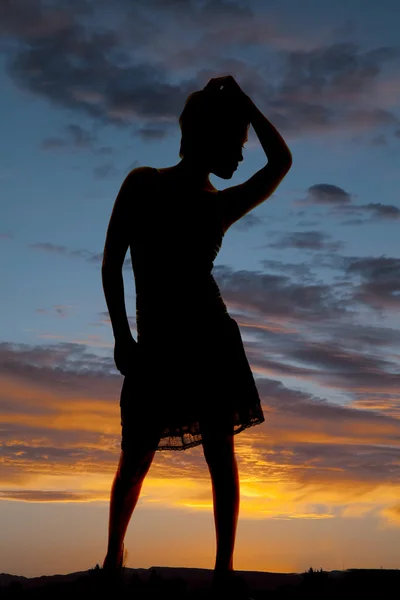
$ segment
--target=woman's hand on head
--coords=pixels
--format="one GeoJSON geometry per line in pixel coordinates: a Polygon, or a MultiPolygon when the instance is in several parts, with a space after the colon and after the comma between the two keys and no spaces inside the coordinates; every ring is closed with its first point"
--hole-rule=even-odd
{"type": "Polygon", "coordinates": [[[229,93],[234,94],[239,97],[243,104],[243,109],[248,110],[251,101],[249,97],[242,89],[233,76],[229,75],[210,79],[206,86],[202,89],[215,93],[220,92],[225,92],[229,93]]]}
{"type": "Polygon", "coordinates": [[[228,75],[215,78],[211,78],[207,84],[204,88],[205,90],[214,91],[227,91],[234,92],[247,96],[232,75],[228,75]]]}

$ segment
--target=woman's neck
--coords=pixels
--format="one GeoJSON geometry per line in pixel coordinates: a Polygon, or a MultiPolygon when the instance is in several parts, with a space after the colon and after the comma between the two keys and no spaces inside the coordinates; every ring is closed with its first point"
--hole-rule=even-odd
{"type": "Polygon", "coordinates": [[[210,183],[209,176],[210,173],[208,169],[197,161],[187,158],[183,158],[179,163],[172,168],[174,173],[199,189],[206,190],[215,190],[214,186],[210,183]]]}

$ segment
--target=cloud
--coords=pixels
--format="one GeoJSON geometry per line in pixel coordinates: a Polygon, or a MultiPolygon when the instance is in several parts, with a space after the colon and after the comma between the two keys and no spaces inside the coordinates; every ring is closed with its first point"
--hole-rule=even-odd
{"type": "Polygon", "coordinates": [[[70,255],[74,257],[81,258],[89,262],[96,263],[101,263],[103,258],[103,253],[95,253],[85,249],[78,249],[74,250],[70,250],[70,255]]]}
{"type": "Polygon", "coordinates": [[[61,245],[57,245],[47,242],[37,242],[39,243],[30,244],[30,247],[47,252],[51,253],[62,254],[66,254],[68,251],[66,247],[61,245]]]}
{"type": "Polygon", "coordinates": [[[17,0],[10,2],[3,2],[1,6],[0,19],[0,32],[6,37],[20,37],[26,39],[39,39],[43,36],[50,35],[56,35],[70,25],[72,16],[69,9],[73,8],[79,12],[79,7],[83,8],[86,3],[84,0],[80,3],[70,0],[58,2],[58,6],[44,6],[42,0],[17,0]]]}
{"type": "Polygon", "coordinates": [[[307,339],[298,342],[296,346],[285,347],[285,354],[279,363],[273,360],[273,353],[271,348],[270,358],[260,358],[254,360],[255,367],[264,368],[278,376],[287,376],[296,377],[325,386],[350,395],[354,392],[368,394],[391,393],[395,396],[400,395],[400,378],[396,372],[396,361],[381,357],[378,353],[368,353],[349,350],[341,343],[333,341],[323,343],[307,339]]]}
{"type": "Polygon", "coordinates": [[[346,205],[350,203],[352,199],[352,196],[342,188],[332,184],[321,183],[319,184],[314,184],[308,188],[307,193],[306,201],[310,203],[316,204],[331,205],[335,206],[340,205],[346,205]]]}
{"type": "Polygon", "coordinates": [[[276,271],[289,275],[305,279],[310,280],[314,279],[309,265],[304,263],[290,263],[269,259],[262,259],[258,262],[267,270],[276,271]]]}
{"type": "Polygon", "coordinates": [[[283,78],[276,90],[273,100],[283,117],[282,124],[298,132],[307,131],[325,131],[331,129],[353,131],[360,131],[386,125],[392,126],[398,124],[398,119],[393,113],[379,106],[379,83],[386,65],[397,61],[399,53],[397,48],[388,46],[363,51],[355,43],[333,43],[306,50],[295,50],[287,53],[283,61],[283,78]],[[369,107],[363,106],[363,98],[369,100],[369,107]],[[375,101],[375,106],[370,104],[375,101]]]}
{"type": "Polygon", "coordinates": [[[396,526],[400,526],[400,506],[399,504],[395,504],[387,507],[382,510],[382,515],[387,518],[390,523],[395,525],[396,526]]]}
{"type": "MultiPolygon", "coordinates": [[[[298,485],[309,486],[313,484],[317,486],[326,486],[325,493],[329,494],[328,490],[333,488],[337,485],[342,486],[352,484],[361,498],[367,491],[386,485],[399,486],[399,471],[394,467],[399,457],[399,448],[386,448],[372,445],[337,443],[316,443],[311,441],[302,443],[289,444],[289,448],[284,444],[274,444],[266,450],[263,461],[263,451],[260,447],[256,455],[260,463],[260,479],[266,481],[268,476],[263,467],[263,463],[269,461],[274,472],[274,466],[281,466],[281,470],[284,474],[283,479],[289,483],[295,481],[298,485]],[[382,477],[377,470],[377,463],[382,470],[382,477]]],[[[296,496],[304,501],[308,494],[307,487],[302,494],[299,489],[296,496]]],[[[331,498],[331,502],[326,498],[329,504],[335,499],[331,498]]],[[[249,456],[250,461],[254,458],[249,456]]]]}
{"type": "Polygon", "coordinates": [[[352,225],[358,225],[373,222],[377,220],[397,220],[400,216],[400,208],[394,205],[378,203],[356,204],[353,201],[355,196],[346,191],[342,188],[332,184],[321,183],[310,186],[307,190],[304,198],[294,201],[298,205],[323,205],[330,209],[328,213],[331,216],[347,217],[341,224],[352,225]]]}
{"type": "Polygon", "coordinates": [[[400,330],[389,326],[384,326],[383,324],[375,325],[368,323],[348,320],[325,322],[323,325],[327,339],[337,340],[341,340],[343,345],[348,349],[366,353],[370,355],[371,351],[380,349],[389,354],[395,351],[395,347],[400,346],[400,330]]]}
{"type": "Polygon", "coordinates": [[[283,234],[279,240],[267,244],[268,247],[283,249],[293,248],[312,251],[335,251],[343,247],[343,242],[332,242],[328,241],[331,237],[330,235],[314,230],[315,231],[293,232],[283,234]]]}
{"type": "Polygon", "coordinates": [[[357,208],[372,213],[372,219],[377,218],[395,220],[400,218],[400,208],[396,206],[379,203],[370,203],[357,208]]]}
{"type": "MultiPolygon", "coordinates": [[[[256,376],[266,416],[266,424],[239,435],[236,441],[243,483],[244,515],[271,518],[332,518],[338,505],[351,506],[362,499],[374,508],[380,503],[396,508],[399,489],[398,408],[399,381],[395,369],[400,345],[399,334],[394,328],[359,324],[363,308],[390,301],[397,306],[396,264],[382,259],[330,256],[325,253],[336,249],[331,238],[308,225],[313,230],[287,233],[279,241],[315,254],[306,264],[263,259],[260,266],[272,273],[216,267],[214,271],[230,311],[238,315],[250,361],[256,376]],[[323,285],[313,271],[318,257],[341,272],[342,278],[323,285]]],[[[101,7],[96,25],[91,12],[92,3],[75,3],[76,11],[87,10],[85,26],[69,2],[59,2],[59,10],[42,10],[42,2],[4,3],[9,18],[0,20],[0,27],[19,40],[9,49],[8,72],[23,87],[61,107],[104,123],[136,123],[135,136],[162,138],[179,112],[186,95],[219,69],[237,69],[245,88],[262,99],[261,105],[272,107],[290,132],[346,130],[396,125],[392,113],[375,107],[374,89],[393,54],[383,50],[374,55],[355,48],[321,47],[306,53],[271,53],[270,67],[283,74],[270,79],[261,67],[227,57],[238,43],[241,49],[273,47],[278,38],[271,24],[267,32],[264,19],[253,19],[249,10],[232,3],[203,3],[197,14],[201,30],[194,30],[194,3],[149,1],[147,11],[163,11],[165,22],[145,18],[146,7],[116,1],[110,20],[122,6],[127,8],[126,30],[131,40],[127,47],[121,37],[100,33],[101,7]],[[174,40],[167,21],[172,8],[179,19],[192,25],[174,40]],[[211,68],[199,66],[198,39],[214,60],[211,68]],[[171,59],[198,70],[193,79],[174,67],[171,59]],[[291,60],[301,86],[289,77],[287,68],[291,60]],[[366,111],[355,114],[367,97],[366,111]],[[210,27],[210,16],[221,20],[210,27]],[[163,48],[164,37],[170,37],[169,45],[163,48]]],[[[1,344],[0,353],[1,453],[6,459],[0,466],[3,496],[18,501],[83,501],[109,498],[109,487],[119,450],[119,397],[121,379],[112,360],[112,350],[88,352],[89,337],[69,344],[48,341],[38,345],[1,344]]],[[[209,479],[200,448],[188,454],[158,456],[149,478],[144,501],[193,509],[210,508],[209,479]]],[[[397,219],[398,208],[378,203],[355,206],[353,194],[333,184],[319,183],[309,188],[307,199],[316,206],[370,218],[397,219]]],[[[94,133],[76,122],[60,135],[47,141],[49,145],[108,154],[94,133]]],[[[51,254],[84,260],[98,268],[103,253],[42,242],[31,247],[51,254]]],[[[111,162],[97,166],[97,176],[110,176],[114,167],[111,162]]],[[[237,228],[248,229],[262,223],[250,215],[237,228]]],[[[65,305],[39,308],[64,316],[65,305]]],[[[99,316],[109,325],[108,312],[99,316]]]]}
{"type": "Polygon", "coordinates": [[[85,129],[81,125],[75,124],[70,124],[66,126],[67,131],[70,133],[72,140],[73,145],[77,147],[90,147],[97,137],[92,133],[85,129]]]}
{"type": "MultiPolygon", "coordinates": [[[[29,244],[29,247],[51,254],[62,255],[69,257],[82,259],[89,263],[97,266],[100,268],[103,258],[103,252],[93,252],[86,249],[78,249],[72,250],[62,245],[57,245],[47,242],[36,242],[38,243],[29,244]]],[[[130,255],[128,251],[123,264],[123,270],[127,272],[132,272],[132,264],[130,255]]]]}
{"type": "MultiPolygon", "coordinates": [[[[65,246],[57,245],[47,242],[37,242],[39,243],[30,244],[29,247],[52,254],[60,254],[69,256],[75,258],[79,258],[83,259],[88,262],[100,265],[102,261],[103,257],[103,252],[97,253],[84,249],[80,249],[70,250],[65,246]]],[[[131,268],[131,262],[130,257],[127,257],[124,264],[124,268],[131,268]]]]}
{"type": "Polygon", "coordinates": [[[386,46],[369,50],[362,50],[354,43],[335,43],[308,50],[296,50],[287,54],[287,66],[283,88],[293,97],[306,101],[312,97],[320,97],[330,100],[334,99],[338,102],[348,101],[361,94],[370,91],[372,82],[376,80],[382,65],[387,61],[392,61],[398,57],[398,48],[386,46]]]}
{"type": "Polygon", "coordinates": [[[348,207],[340,212],[331,211],[331,216],[346,216],[346,220],[341,222],[342,225],[351,225],[355,226],[359,225],[375,223],[378,221],[384,221],[387,223],[399,219],[400,215],[400,208],[394,205],[378,203],[367,203],[369,204],[353,205],[348,207]]]}
{"type": "Polygon", "coordinates": [[[93,172],[95,179],[104,179],[109,177],[113,177],[117,175],[118,171],[115,166],[111,163],[106,163],[98,166],[93,169],[93,172]]]}
{"type": "Polygon", "coordinates": [[[166,137],[166,133],[167,133],[165,129],[150,127],[143,127],[139,129],[134,133],[144,141],[161,140],[166,137]]]}
{"type": "MultiPolygon", "coordinates": [[[[381,393],[395,391],[399,381],[393,373],[394,363],[390,360],[383,360],[378,353],[373,352],[372,343],[379,349],[399,339],[380,329],[352,327],[351,322],[360,303],[375,308],[381,308],[390,301],[397,306],[397,277],[395,271],[397,264],[395,259],[380,261],[376,259],[364,261],[355,257],[341,257],[333,266],[343,271],[344,276],[339,277],[336,284],[324,285],[317,283],[310,267],[281,263],[269,265],[279,272],[275,274],[253,271],[236,271],[224,266],[215,267],[214,274],[229,310],[246,328],[249,333],[254,332],[260,341],[248,346],[249,357],[258,373],[318,383],[328,389],[339,388],[346,394],[356,394],[364,390],[375,393],[378,388],[381,393]],[[269,352],[268,357],[262,355],[262,344],[265,340],[267,334],[269,352]],[[317,343],[313,338],[322,336],[326,341],[317,343]],[[299,325],[306,337],[295,332],[299,325]],[[382,273],[384,264],[386,276],[380,274],[378,279],[375,272],[382,273]],[[293,274],[298,277],[298,282],[292,279],[293,274]],[[265,327],[260,327],[260,321],[264,321],[265,327]],[[337,339],[344,340],[339,345],[337,339]]],[[[82,251],[74,251],[80,257],[93,260],[94,256],[82,251]]],[[[311,238],[312,244],[306,247],[313,247],[321,240],[311,238]]],[[[130,321],[131,327],[136,328],[136,320],[131,316],[130,321]]],[[[265,267],[272,262],[266,261],[265,267]]]]}
{"type": "Polygon", "coordinates": [[[346,272],[350,264],[357,263],[357,258],[341,257],[341,264],[335,266],[345,271],[345,277],[340,276],[330,286],[320,288],[313,278],[304,278],[300,275],[297,283],[286,275],[263,274],[255,272],[232,272],[225,267],[215,273],[223,296],[231,313],[238,321],[249,339],[246,343],[246,350],[256,375],[260,377],[278,377],[292,385],[315,386],[329,395],[338,394],[341,402],[364,401],[388,414],[394,414],[393,404],[400,393],[400,380],[395,371],[399,356],[400,336],[398,331],[389,327],[367,325],[360,322],[360,303],[366,304],[364,298],[360,296],[360,284],[356,278],[346,272]],[[219,272],[226,274],[220,278],[219,272]]]}
{"type": "Polygon", "coordinates": [[[37,312],[41,314],[49,314],[53,315],[55,312],[56,316],[58,316],[62,318],[64,318],[69,315],[71,305],[55,305],[51,308],[53,309],[37,308],[36,311],[37,312]]]}
{"type": "MultiPolygon", "coordinates": [[[[38,1],[19,0],[17,9],[8,5],[3,10],[3,34],[8,40],[7,72],[18,85],[51,102],[54,106],[90,116],[100,124],[135,125],[137,135],[147,140],[164,138],[175,125],[189,93],[204,86],[208,79],[218,74],[233,73],[249,95],[260,99],[276,124],[294,135],[330,131],[352,132],[385,126],[398,128],[399,120],[386,108],[380,89],[387,76],[386,71],[398,58],[398,49],[386,46],[365,50],[352,43],[322,44],[319,38],[311,49],[313,34],[309,31],[306,39],[289,35],[270,14],[258,14],[242,4],[220,0],[206,3],[182,2],[136,2],[134,8],[124,0],[114,3],[112,11],[105,12],[103,5],[95,12],[91,2],[62,1],[47,9],[38,1]],[[267,47],[271,55],[271,67],[257,68],[250,62],[235,58],[236,51],[251,47],[253,52],[264,55],[267,47]],[[169,23],[168,27],[160,27],[160,18],[169,23]],[[195,75],[188,78],[188,67],[195,75]]],[[[64,145],[57,137],[44,142],[46,148],[64,145]]]]}
{"type": "Polygon", "coordinates": [[[347,262],[346,273],[350,275],[355,275],[360,277],[361,283],[357,286],[353,297],[358,301],[363,303],[376,310],[395,310],[399,308],[400,304],[400,259],[383,256],[380,257],[365,257],[357,259],[349,259],[347,262]]]}
{"type": "Polygon", "coordinates": [[[12,500],[28,502],[82,502],[89,501],[94,499],[92,494],[79,493],[73,492],[52,491],[32,490],[8,490],[0,493],[0,500],[12,500]]]}
{"type": "Polygon", "coordinates": [[[376,146],[387,146],[388,144],[386,137],[382,134],[378,134],[380,135],[374,136],[371,140],[371,145],[376,146]]]}
{"type": "Polygon", "coordinates": [[[247,231],[262,224],[264,220],[258,216],[252,214],[248,214],[243,216],[240,220],[236,221],[233,226],[236,230],[241,231],[247,231]]]}
{"type": "Polygon", "coordinates": [[[267,315],[269,319],[279,321],[283,318],[290,321],[308,321],[309,323],[342,315],[346,312],[345,306],[340,299],[334,296],[331,286],[322,284],[313,284],[295,283],[286,275],[267,274],[262,272],[246,270],[235,271],[229,267],[220,265],[214,268],[213,272],[221,291],[223,297],[231,310],[240,313],[252,313],[259,317],[267,315]]]}
{"type": "MultiPolygon", "coordinates": [[[[32,502],[108,500],[110,482],[119,446],[119,425],[118,398],[122,377],[116,374],[111,354],[101,357],[79,344],[56,343],[47,345],[4,344],[0,346],[0,403],[2,408],[0,439],[2,454],[6,459],[0,467],[3,498],[32,502]]],[[[250,518],[330,518],[341,506],[354,504],[354,490],[357,490],[357,502],[363,501],[376,508],[378,500],[374,490],[379,489],[381,506],[393,506],[399,487],[399,420],[375,407],[345,405],[288,386],[270,376],[256,378],[266,417],[264,425],[238,435],[236,445],[243,486],[243,513],[250,518]]],[[[343,346],[306,342],[303,331],[265,330],[256,310],[254,328],[261,332],[258,344],[245,343],[256,374],[274,358],[277,368],[294,362],[312,365],[307,371],[311,382],[333,378],[332,389],[362,380],[369,393],[376,391],[376,398],[382,397],[381,378],[390,362],[373,358],[370,353],[377,341],[384,345],[399,343],[394,333],[375,327],[359,328],[362,344],[357,351],[346,350],[346,344],[358,329],[354,326],[343,340],[343,346]]],[[[209,510],[211,501],[207,468],[200,448],[183,455],[160,453],[149,476],[143,501],[149,506],[162,495],[163,506],[179,507],[189,510],[209,510]]],[[[321,331],[334,335],[338,325],[333,319],[320,322],[321,331]]],[[[231,271],[231,286],[243,281],[241,271],[238,280],[231,271]]],[[[288,278],[278,279],[276,283],[288,285],[288,278]]],[[[255,281],[248,292],[252,298],[255,281]]]]}
{"type": "Polygon", "coordinates": [[[109,155],[113,153],[113,148],[109,146],[100,145],[97,133],[89,130],[76,123],[70,123],[64,127],[65,133],[63,136],[46,138],[41,141],[40,147],[45,150],[58,150],[62,149],[73,150],[89,150],[96,155],[109,155]]]}
{"type": "MultiPolygon", "coordinates": [[[[341,403],[362,402],[377,407],[386,414],[395,414],[393,405],[400,396],[400,382],[396,366],[399,356],[399,333],[389,328],[371,327],[355,324],[354,320],[359,311],[338,313],[332,317],[328,311],[320,318],[300,320],[296,314],[282,318],[276,314],[272,305],[270,313],[260,314],[258,318],[248,318],[246,311],[242,317],[239,310],[236,318],[243,326],[245,333],[249,339],[246,343],[246,351],[256,376],[260,378],[269,377],[278,378],[302,389],[316,388],[321,394],[336,398],[341,403]]],[[[347,299],[347,304],[351,309],[351,300],[347,299]]]]}
{"type": "MultiPolygon", "coordinates": [[[[2,372],[7,375],[11,375],[33,383],[42,379],[46,381],[46,385],[54,384],[56,390],[61,391],[66,389],[66,385],[69,380],[74,380],[75,374],[84,375],[90,378],[94,376],[98,369],[110,374],[109,382],[114,380],[112,376],[116,373],[111,358],[107,358],[93,354],[78,344],[66,342],[55,344],[45,344],[33,346],[25,344],[15,344],[7,342],[0,342],[0,352],[2,360],[0,367],[2,372]],[[65,379],[61,376],[65,369],[65,379]]],[[[84,381],[85,377],[77,379],[82,382],[83,387],[90,387],[84,381]]]]}
{"type": "MultiPolygon", "coordinates": [[[[97,120],[121,125],[131,120],[147,118],[171,118],[184,103],[185,91],[182,86],[166,83],[166,67],[134,61],[120,46],[118,33],[108,30],[96,31],[96,27],[84,27],[72,10],[67,15],[54,30],[50,28],[40,36],[31,35],[31,30],[19,26],[17,13],[14,17],[14,26],[11,32],[21,41],[16,50],[10,53],[7,68],[9,75],[22,87],[50,101],[53,105],[91,116],[97,120]]],[[[38,9],[36,17],[38,22],[45,17],[38,9]]],[[[135,27],[132,23],[131,39],[135,39],[135,27]]],[[[23,12],[18,19],[24,20],[23,12]]]]}

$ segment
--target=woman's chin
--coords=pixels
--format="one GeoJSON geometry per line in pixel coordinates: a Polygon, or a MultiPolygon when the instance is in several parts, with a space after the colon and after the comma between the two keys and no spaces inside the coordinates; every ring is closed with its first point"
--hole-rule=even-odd
{"type": "Polygon", "coordinates": [[[237,167],[235,166],[222,166],[217,169],[215,169],[214,172],[215,175],[223,179],[228,179],[232,178],[233,175],[237,169],[237,167]]]}

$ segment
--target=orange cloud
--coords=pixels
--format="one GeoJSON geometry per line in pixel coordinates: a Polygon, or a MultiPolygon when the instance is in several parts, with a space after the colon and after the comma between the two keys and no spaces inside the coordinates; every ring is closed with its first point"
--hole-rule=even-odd
{"type": "MultiPolygon", "coordinates": [[[[400,488],[392,475],[392,466],[398,458],[399,421],[381,413],[338,405],[286,387],[277,381],[258,379],[258,386],[265,405],[266,423],[235,436],[241,483],[241,516],[249,520],[307,520],[345,518],[379,509],[381,517],[387,520],[400,488]]],[[[122,378],[106,371],[96,371],[89,362],[84,369],[86,356],[81,346],[62,344],[53,348],[11,353],[13,368],[0,376],[2,411],[0,418],[2,429],[2,461],[0,471],[3,498],[23,502],[108,502],[111,483],[118,459],[120,438],[119,393],[122,378]]],[[[210,480],[201,447],[183,453],[158,453],[143,488],[142,502],[149,508],[161,507],[199,513],[211,510],[212,501],[210,480]]]]}

